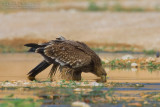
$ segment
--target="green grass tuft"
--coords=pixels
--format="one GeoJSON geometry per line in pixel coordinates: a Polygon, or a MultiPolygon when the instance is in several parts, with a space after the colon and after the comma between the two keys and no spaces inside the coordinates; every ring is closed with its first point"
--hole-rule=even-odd
{"type": "Polygon", "coordinates": [[[89,2],[88,9],[86,10],[91,11],[106,11],[107,9],[107,5],[106,4],[103,6],[102,7],[97,5],[96,3],[92,1],[93,2],[89,2]]]}
{"type": "Polygon", "coordinates": [[[144,54],[148,55],[152,55],[156,54],[156,51],[152,49],[153,50],[146,50],[142,51],[144,52],[144,54]]]}

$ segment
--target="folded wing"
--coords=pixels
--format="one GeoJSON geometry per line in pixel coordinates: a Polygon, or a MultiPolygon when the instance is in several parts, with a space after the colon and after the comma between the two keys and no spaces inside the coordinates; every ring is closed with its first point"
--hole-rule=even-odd
{"type": "Polygon", "coordinates": [[[69,44],[66,42],[57,42],[59,43],[54,43],[45,47],[44,52],[45,55],[53,59],[62,66],[66,66],[66,65],[71,67],[73,68],[77,68],[85,66],[91,63],[91,57],[85,53],[85,52],[78,48],[73,45],[69,44]]]}

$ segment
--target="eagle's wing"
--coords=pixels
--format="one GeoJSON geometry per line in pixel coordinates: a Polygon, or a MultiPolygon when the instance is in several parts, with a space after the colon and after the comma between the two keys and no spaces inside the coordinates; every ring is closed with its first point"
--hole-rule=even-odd
{"type": "Polygon", "coordinates": [[[84,66],[85,66],[91,63],[91,57],[87,54],[81,49],[76,46],[73,45],[75,44],[70,44],[64,41],[62,42],[56,42],[52,44],[45,47],[44,52],[45,55],[53,59],[61,65],[61,66],[68,65],[73,68],[78,68],[84,66]]]}
{"type": "Polygon", "coordinates": [[[85,44],[82,42],[76,41],[72,41],[68,40],[66,41],[69,45],[70,44],[74,46],[82,51],[91,57],[91,59],[94,65],[101,65],[101,60],[99,56],[85,44]]]}

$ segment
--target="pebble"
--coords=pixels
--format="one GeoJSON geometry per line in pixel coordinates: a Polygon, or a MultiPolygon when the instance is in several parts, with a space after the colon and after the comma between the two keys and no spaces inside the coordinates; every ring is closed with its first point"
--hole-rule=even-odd
{"type": "Polygon", "coordinates": [[[80,88],[76,88],[76,89],[73,90],[75,91],[81,91],[81,89],[80,88]]]}
{"type": "Polygon", "coordinates": [[[128,106],[131,106],[142,107],[142,104],[140,103],[129,103],[128,106]]]}
{"type": "Polygon", "coordinates": [[[77,101],[75,102],[74,102],[70,105],[73,107],[90,107],[90,105],[84,102],[77,101]]]}
{"type": "Polygon", "coordinates": [[[134,85],[137,87],[144,87],[144,85],[142,84],[138,84],[138,83],[134,85]]]}
{"type": "Polygon", "coordinates": [[[122,59],[125,60],[129,59],[133,59],[135,58],[131,55],[126,55],[122,56],[122,59]]]}
{"type": "Polygon", "coordinates": [[[138,66],[138,64],[136,63],[131,63],[131,67],[133,67],[137,68],[138,66]]]}
{"type": "Polygon", "coordinates": [[[104,84],[101,83],[93,82],[92,81],[90,85],[93,86],[102,86],[104,84]]]}
{"type": "Polygon", "coordinates": [[[81,83],[80,86],[103,86],[103,83],[91,82],[90,82],[87,84],[81,83]]]}
{"type": "Polygon", "coordinates": [[[146,59],[147,64],[149,62],[155,62],[157,60],[154,58],[150,57],[146,59]]]}
{"type": "Polygon", "coordinates": [[[144,104],[149,104],[149,102],[148,101],[144,101],[144,104]]]}
{"type": "Polygon", "coordinates": [[[109,63],[109,60],[104,58],[101,60],[105,62],[105,63],[109,63]]]}
{"type": "Polygon", "coordinates": [[[22,83],[25,85],[29,85],[31,83],[27,82],[22,83]]]}
{"type": "Polygon", "coordinates": [[[92,89],[88,88],[75,88],[74,91],[77,92],[81,92],[81,91],[85,92],[89,92],[94,91],[92,89]]]}

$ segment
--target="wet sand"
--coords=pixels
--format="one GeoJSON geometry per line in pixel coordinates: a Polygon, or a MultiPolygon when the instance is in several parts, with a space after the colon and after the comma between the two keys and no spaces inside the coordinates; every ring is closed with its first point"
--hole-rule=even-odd
{"type": "MultiPolygon", "coordinates": [[[[27,77],[27,73],[32,69],[39,63],[40,63],[43,58],[40,55],[36,54],[28,54],[22,53],[24,54],[0,54],[0,81],[13,80],[28,80],[27,77]]],[[[106,68],[106,72],[108,73],[108,82],[131,82],[150,83],[159,83],[160,81],[160,72],[158,71],[148,72],[150,71],[137,69],[136,68],[129,70],[112,70],[108,68],[106,68]]],[[[51,66],[37,76],[37,79],[42,80],[47,80],[48,75],[51,68],[51,66]]],[[[90,73],[83,73],[82,76],[83,80],[87,80],[94,81],[98,79],[99,78],[90,73]]],[[[114,55],[108,55],[110,58],[115,57],[117,57],[114,55]]],[[[102,57],[104,57],[104,54],[98,54],[102,57]]],[[[117,54],[117,56],[119,56],[120,58],[121,54],[117,54]]]]}

